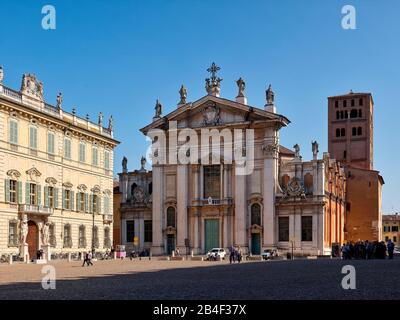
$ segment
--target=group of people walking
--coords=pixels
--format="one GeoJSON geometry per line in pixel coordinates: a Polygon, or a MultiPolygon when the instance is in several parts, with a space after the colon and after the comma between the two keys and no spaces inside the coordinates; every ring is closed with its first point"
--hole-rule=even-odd
{"type": "Polygon", "coordinates": [[[231,246],[230,248],[230,252],[229,259],[230,263],[235,263],[237,261],[239,263],[241,262],[242,258],[242,251],[240,246],[236,247],[235,246],[231,246]]]}
{"type": "Polygon", "coordinates": [[[342,255],[342,259],[346,260],[353,259],[385,259],[388,254],[389,259],[393,259],[395,244],[389,239],[386,245],[384,241],[376,241],[372,242],[367,240],[365,241],[359,241],[353,244],[352,242],[348,242],[342,246],[341,251],[342,255]]]}
{"type": "Polygon", "coordinates": [[[93,265],[92,260],[93,256],[91,252],[88,252],[84,254],[84,258],[82,266],[83,267],[84,267],[86,262],[87,265],[88,266],[92,265],[93,267],[93,265]]]}

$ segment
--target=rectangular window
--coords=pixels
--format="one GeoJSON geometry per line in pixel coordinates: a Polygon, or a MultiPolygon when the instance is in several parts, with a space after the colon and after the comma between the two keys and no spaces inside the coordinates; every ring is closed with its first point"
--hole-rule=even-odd
{"type": "Polygon", "coordinates": [[[104,168],[107,170],[111,169],[110,168],[110,155],[109,151],[105,151],[104,154],[104,168]]]}
{"type": "Polygon", "coordinates": [[[398,226],[392,226],[392,232],[398,232],[398,226]]]}
{"type": "Polygon", "coordinates": [[[65,138],[64,141],[64,157],[67,159],[71,159],[71,140],[69,138],[65,138]]]}
{"type": "Polygon", "coordinates": [[[30,141],[29,145],[30,149],[37,150],[37,128],[31,126],[30,129],[30,136],[29,134],[30,141]]]}
{"type": "Polygon", "coordinates": [[[9,236],[8,243],[9,241],[9,246],[17,246],[18,244],[18,238],[17,227],[17,223],[16,221],[13,221],[9,222],[9,236]]]}
{"type": "Polygon", "coordinates": [[[64,231],[63,244],[64,248],[71,248],[72,246],[71,229],[70,225],[65,225],[64,227],[64,231]]]}
{"type": "Polygon", "coordinates": [[[130,221],[126,221],[126,242],[130,243],[133,242],[134,242],[134,235],[135,237],[134,228],[134,220],[128,220],[130,221]]]}
{"type": "Polygon", "coordinates": [[[212,165],[210,166],[204,166],[204,198],[207,199],[210,197],[214,199],[220,199],[220,166],[218,165],[212,165]]]}
{"type": "Polygon", "coordinates": [[[397,241],[397,237],[395,235],[393,238],[393,242],[396,243],[397,241]]]}
{"type": "Polygon", "coordinates": [[[55,152],[55,136],[53,132],[48,132],[47,147],[47,152],[50,154],[54,154],[55,152]]]}
{"type": "Polygon", "coordinates": [[[54,207],[55,202],[54,200],[55,196],[54,191],[54,187],[48,187],[47,191],[48,193],[48,205],[50,208],[54,208],[55,206],[54,207]]]}
{"type": "Polygon", "coordinates": [[[302,237],[302,241],[312,241],[312,216],[302,216],[301,219],[302,237]]]}
{"type": "Polygon", "coordinates": [[[152,220],[145,220],[144,223],[144,242],[152,242],[152,220]]]}
{"type": "Polygon", "coordinates": [[[64,197],[65,209],[67,210],[71,210],[71,191],[69,190],[64,190],[64,197]]]}
{"type": "Polygon", "coordinates": [[[85,159],[86,147],[85,143],[81,142],[79,145],[79,161],[81,162],[85,162],[85,159]]]}
{"type": "Polygon", "coordinates": [[[92,150],[92,165],[94,166],[98,166],[98,149],[97,147],[93,147],[92,150]]]}
{"type": "Polygon", "coordinates": [[[31,184],[33,183],[29,184],[29,204],[32,205],[36,205],[37,203],[37,188],[36,184],[31,184]]]}
{"type": "Polygon", "coordinates": [[[289,217],[279,217],[278,223],[279,225],[279,241],[289,241],[289,217]]]}
{"type": "Polygon", "coordinates": [[[56,247],[56,240],[55,225],[53,222],[51,225],[50,223],[49,230],[49,240],[50,244],[52,247],[56,247]]]}
{"type": "Polygon", "coordinates": [[[9,183],[9,202],[12,203],[17,203],[17,181],[14,180],[10,180],[9,183]]]}
{"type": "Polygon", "coordinates": [[[15,120],[10,120],[9,125],[9,143],[17,145],[18,143],[18,122],[15,120]]]}

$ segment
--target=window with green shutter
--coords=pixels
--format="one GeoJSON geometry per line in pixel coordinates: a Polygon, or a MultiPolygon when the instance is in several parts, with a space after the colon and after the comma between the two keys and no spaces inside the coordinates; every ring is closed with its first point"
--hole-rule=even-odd
{"type": "Polygon", "coordinates": [[[92,165],[94,166],[98,166],[98,149],[97,147],[93,147],[92,150],[92,165]]]}
{"type": "Polygon", "coordinates": [[[105,151],[104,154],[104,168],[108,170],[109,168],[110,170],[110,155],[109,151],[105,151]]]}
{"type": "Polygon", "coordinates": [[[106,214],[110,214],[109,211],[109,199],[110,198],[106,197],[104,199],[104,208],[103,206],[104,212],[102,213],[106,214]]]}
{"type": "Polygon", "coordinates": [[[79,147],[79,161],[81,162],[85,162],[85,156],[86,146],[84,142],[80,142],[79,147]]]}
{"type": "Polygon", "coordinates": [[[89,205],[89,201],[88,198],[89,198],[88,194],[85,193],[84,195],[85,199],[84,197],[84,202],[85,212],[89,212],[89,207],[88,209],[89,205]]]}
{"type": "Polygon", "coordinates": [[[8,203],[10,202],[10,181],[9,179],[5,179],[4,183],[5,187],[5,202],[8,203]]]}
{"type": "Polygon", "coordinates": [[[37,186],[37,192],[36,190],[37,196],[37,200],[36,205],[40,206],[41,204],[41,185],[37,185],[36,188],[37,186]]]}
{"type": "Polygon", "coordinates": [[[21,204],[23,203],[22,192],[22,182],[20,181],[18,181],[18,203],[21,204]]]}
{"type": "Polygon", "coordinates": [[[16,120],[12,119],[11,119],[9,123],[9,142],[12,144],[18,144],[18,123],[16,120]]]}
{"type": "Polygon", "coordinates": [[[64,157],[67,159],[71,159],[71,140],[69,138],[65,138],[64,141],[64,157]]]}
{"type": "Polygon", "coordinates": [[[47,150],[47,152],[50,154],[54,154],[55,152],[55,136],[53,132],[48,132],[47,150]]]}
{"type": "Polygon", "coordinates": [[[58,188],[54,188],[54,208],[58,208],[58,188]]]}

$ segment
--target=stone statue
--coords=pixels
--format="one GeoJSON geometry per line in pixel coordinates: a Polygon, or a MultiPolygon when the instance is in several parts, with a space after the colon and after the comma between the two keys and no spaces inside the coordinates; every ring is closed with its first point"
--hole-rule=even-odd
{"type": "Polygon", "coordinates": [[[4,73],[3,68],[4,67],[0,66],[0,84],[2,84],[4,77],[4,73]]]}
{"type": "Polygon", "coordinates": [[[21,227],[20,236],[20,243],[21,245],[25,245],[27,244],[26,241],[28,233],[28,224],[27,220],[23,220],[22,219],[20,229],[21,227]]]}
{"type": "Polygon", "coordinates": [[[220,78],[216,76],[216,73],[221,69],[213,62],[211,66],[207,70],[210,74],[211,72],[211,77],[206,79],[206,90],[209,95],[219,96],[221,88],[220,84],[223,79],[220,78]]]}
{"type": "Polygon", "coordinates": [[[61,91],[60,93],[58,93],[56,100],[56,105],[59,110],[63,109],[62,108],[62,105],[63,99],[61,91]]]}
{"type": "Polygon", "coordinates": [[[98,123],[101,128],[103,125],[103,117],[104,119],[103,114],[104,113],[100,112],[99,115],[98,123]]]}
{"type": "Polygon", "coordinates": [[[245,82],[242,78],[238,78],[240,79],[236,81],[236,82],[238,86],[239,91],[238,93],[238,97],[243,97],[245,96],[244,94],[245,86],[245,82]]]}
{"type": "Polygon", "coordinates": [[[49,230],[50,224],[51,223],[47,222],[43,224],[42,231],[42,241],[44,245],[48,245],[49,243],[49,230]]]}
{"type": "Polygon", "coordinates": [[[295,156],[296,158],[300,158],[300,148],[298,144],[295,144],[293,147],[295,151],[295,156]]]}
{"type": "Polygon", "coordinates": [[[274,104],[274,95],[275,95],[272,89],[272,88],[271,84],[270,84],[266,92],[267,105],[268,104],[274,104]]]}
{"type": "Polygon", "coordinates": [[[128,161],[126,157],[124,155],[122,162],[122,164],[123,172],[127,172],[127,163],[128,161]]]}
{"type": "Polygon", "coordinates": [[[113,129],[113,116],[111,115],[109,119],[109,123],[108,128],[112,133],[113,129]]]}
{"type": "Polygon", "coordinates": [[[312,141],[312,149],[313,155],[313,159],[316,160],[318,155],[319,150],[319,146],[317,142],[318,141],[314,141],[313,143],[312,141]]]}
{"type": "Polygon", "coordinates": [[[162,112],[162,106],[158,99],[156,100],[155,113],[155,117],[158,118],[161,116],[162,112]]]}
{"type": "Polygon", "coordinates": [[[179,92],[180,94],[180,100],[179,104],[186,104],[187,94],[187,89],[183,86],[185,85],[182,85],[179,92]]]}

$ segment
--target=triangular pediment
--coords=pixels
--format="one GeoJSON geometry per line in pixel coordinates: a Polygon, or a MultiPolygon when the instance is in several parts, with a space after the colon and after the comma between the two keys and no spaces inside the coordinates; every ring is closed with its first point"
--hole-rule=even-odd
{"type": "Polygon", "coordinates": [[[242,104],[238,102],[210,95],[207,95],[192,103],[188,103],[180,107],[163,117],[154,122],[140,130],[144,133],[151,129],[167,129],[169,121],[177,121],[177,128],[195,128],[241,125],[256,121],[269,121],[278,122],[285,126],[290,122],[286,117],[266,111],[262,109],[242,104]]]}

